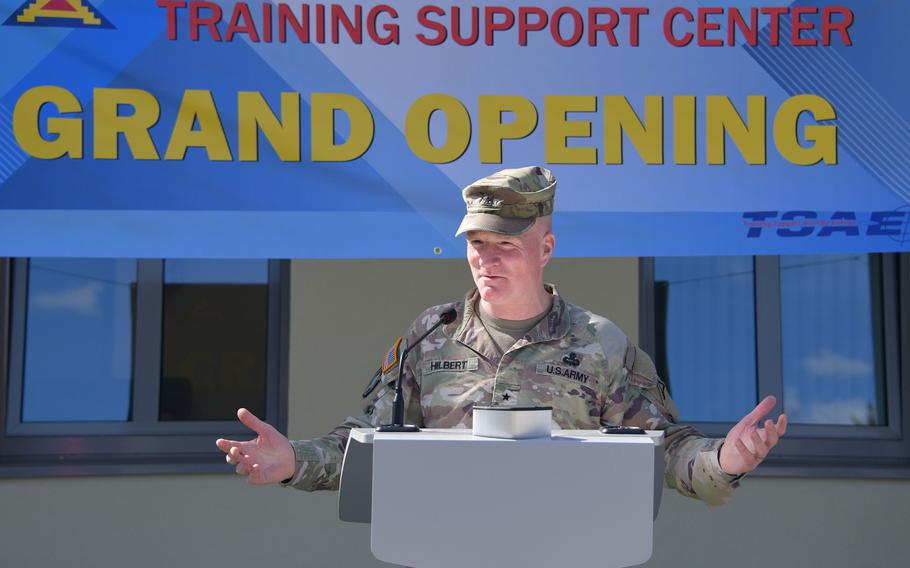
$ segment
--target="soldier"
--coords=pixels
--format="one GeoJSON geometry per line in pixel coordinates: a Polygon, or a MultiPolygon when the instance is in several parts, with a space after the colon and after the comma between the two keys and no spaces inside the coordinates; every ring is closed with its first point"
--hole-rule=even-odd
{"type": "Polygon", "coordinates": [[[239,420],[259,435],[247,443],[220,439],[216,443],[239,474],[248,476],[251,483],[276,483],[305,490],[337,489],[349,429],[389,423],[400,351],[434,324],[439,314],[454,306],[458,319],[437,329],[406,359],[403,380],[406,422],[428,427],[471,427],[473,404],[552,406],[555,425],[565,429],[597,429],[605,425],[628,425],[665,432],[666,484],[687,496],[699,498],[712,505],[724,503],[743,475],[758,466],[786,430],[786,415],[760,423],[777,402],[767,396],[722,439],[705,438],[692,427],[677,424],[677,411],[649,356],[628,339],[615,324],[563,299],[552,285],[543,283],[543,272],[555,249],[551,222],[556,182],[551,172],[538,166],[503,170],[473,183],[462,191],[468,211],[455,235],[466,234],[468,263],[476,286],[462,300],[429,308],[417,317],[405,336],[395,340],[363,394],[363,415],[350,417],[324,437],[293,442],[243,408],[238,411],[239,420]]]}

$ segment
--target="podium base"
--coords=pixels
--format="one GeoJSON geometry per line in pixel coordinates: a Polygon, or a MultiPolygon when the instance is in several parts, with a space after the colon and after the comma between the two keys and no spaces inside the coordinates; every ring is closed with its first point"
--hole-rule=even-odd
{"type": "Polygon", "coordinates": [[[376,430],[377,432],[388,433],[403,433],[420,432],[420,428],[416,426],[412,425],[401,425],[388,424],[379,426],[376,430]]]}

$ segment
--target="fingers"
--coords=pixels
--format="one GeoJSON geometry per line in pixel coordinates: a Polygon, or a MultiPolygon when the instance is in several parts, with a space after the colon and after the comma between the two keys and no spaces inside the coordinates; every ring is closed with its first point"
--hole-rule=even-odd
{"type": "Polygon", "coordinates": [[[238,449],[234,446],[226,456],[226,462],[235,466],[235,472],[240,475],[250,475],[253,470],[259,466],[249,455],[240,453],[238,449]]]}
{"type": "Polygon", "coordinates": [[[769,395],[764,398],[744,419],[749,421],[752,424],[756,424],[773,409],[777,402],[776,397],[769,395]]]}
{"type": "Polygon", "coordinates": [[[238,419],[246,426],[258,434],[264,434],[271,428],[268,424],[262,421],[251,412],[244,408],[240,408],[237,413],[238,419]]]}
{"type": "Polygon", "coordinates": [[[753,452],[753,456],[755,456],[759,462],[765,459],[770,449],[766,444],[757,430],[753,430],[751,433],[751,437],[753,452]]]}
{"type": "Polygon", "coordinates": [[[781,414],[778,418],[777,422],[775,426],[776,430],[777,430],[778,436],[783,436],[786,431],[788,423],[788,419],[786,414],[781,414]]]}
{"type": "Polygon", "coordinates": [[[775,446],[778,440],[779,435],[773,421],[769,419],[764,422],[764,428],[759,431],[763,439],[769,450],[775,446]]]}
{"type": "Polygon", "coordinates": [[[244,443],[238,441],[223,439],[220,438],[216,440],[216,446],[221,450],[226,453],[228,453],[232,447],[239,447],[244,443]]]}
{"type": "Polygon", "coordinates": [[[225,459],[228,464],[237,465],[242,459],[244,455],[237,446],[232,446],[226,453],[225,459]]]}

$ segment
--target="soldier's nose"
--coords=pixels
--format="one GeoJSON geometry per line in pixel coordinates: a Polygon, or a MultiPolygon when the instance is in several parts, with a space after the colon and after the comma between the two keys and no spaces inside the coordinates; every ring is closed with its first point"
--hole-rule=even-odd
{"type": "Polygon", "coordinates": [[[481,257],[481,262],[483,266],[495,266],[500,264],[500,256],[495,254],[489,254],[481,257]]]}

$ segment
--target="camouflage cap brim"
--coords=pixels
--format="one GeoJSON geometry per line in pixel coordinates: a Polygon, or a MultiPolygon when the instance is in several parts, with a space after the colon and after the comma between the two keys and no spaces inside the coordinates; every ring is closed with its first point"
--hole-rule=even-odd
{"type": "Polygon", "coordinates": [[[536,217],[528,218],[507,218],[491,213],[468,213],[463,219],[455,234],[457,236],[469,231],[486,231],[505,235],[516,236],[524,233],[530,229],[536,221],[536,217]]]}

